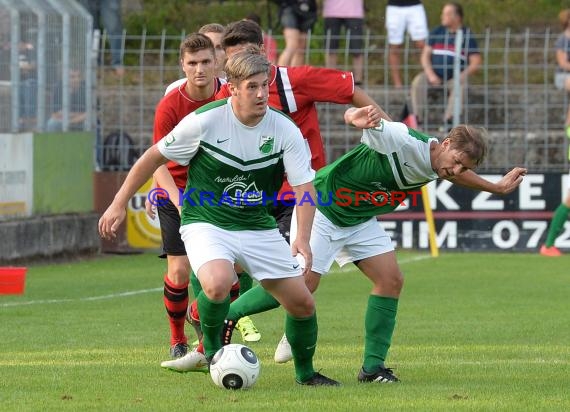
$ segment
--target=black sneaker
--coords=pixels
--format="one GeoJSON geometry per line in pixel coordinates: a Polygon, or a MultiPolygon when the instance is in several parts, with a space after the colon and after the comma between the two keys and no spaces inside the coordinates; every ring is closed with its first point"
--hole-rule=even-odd
{"type": "Polygon", "coordinates": [[[236,326],[237,322],[233,320],[226,320],[225,319],[221,337],[222,345],[223,346],[230,344],[233,332],[236,326]]]}
{"type": "Polygon", "coordinates": [[[377,372],[373,373],[366,373],[362,367],[358,375],[358,382],[371,382],[388,383],[399,382],[399,379],[394,375],[392,370],[388,368],[381,367],[377,372]]]}
{"type": "Polygon", "coordinates": [[[323,375],[318,372],[315,372],[313,376],[307,380],[302,382],[297,381],[297,383],[302,384],[300,385],[317,386],[341,386],[340,382],[338,382],[323,375]]]}
{"type": "Polygon", "coordinates": [[[183,357],[188,353],[188,345],[184,343],[177,343],[170,348],[170,354],[173,359],[175,359],[183,357]]]}

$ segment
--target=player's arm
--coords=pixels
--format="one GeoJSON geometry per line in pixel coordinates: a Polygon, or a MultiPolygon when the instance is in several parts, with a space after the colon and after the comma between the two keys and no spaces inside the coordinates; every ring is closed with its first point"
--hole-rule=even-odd
{"type": "Polygon", "coordinates": [[[491,182],[483,178],[473,171],[469,170],[456,176],[449,180],[458,185],[475,190],[488,192],[499,195],[505,195],[511,193],[519,186],[527,172],[527,168],[515,167],[504,176],[501,180],[496,183],[491,182]]]}
{"type": "Polygon", "coordinates": [[[180,211],[181,207],[180,200],[180,193],[178,188],[175,183],[173,178],[168,169],[165,165],[162,165],[154,172],[153,177],[157,184],[163,189],[167,191],[168,197],[171,201],[180,211]]]}
{"type": "Polygon", "coordinates": [[[375,105],[370,105],[363,107],[353,107],[346,110],[344,116],[345,123],[361,129],[366,129],[376,127],[378,126],[381,119],[390,120],[386,113],[377,106],[375,105]]]}
{"type": "Polygon", "coordinates": [[[125,218],[127,205],[129,200],[136,192],[152,175],[155,170],[161,165],[167,162],[167,159],[161,154],[156,145],[153,145],[138,159],[129,172],[124,182],[115,196],[111,204],[100,219],[98,225],[100,236],[106,239],[111,239],[116,237],[116,233],[119,226],[125,218]]]}
{"type": "Polygon", "coordinates": [[[315,200],[317,199],[314,187],[312,181],[300,185],[292,186],[295,193],[296,205],[297,233],[296,238],[291,240],[291,245],[292,255],[295,256],[299,253],[303,256],[305,264],[303,271],[303,275],[308,274],[312,267],[312,252],[309,244],[312,226],[315,213],[315,200]],[[308,200],[310,195],[310,200],[308,200]]]}
{"type": "Polygon", "coordinates": [[[374,106],[378,111],[381,115],[381,117],[387,120],[392,120],[390,116],[385,112],[382,109],[364,90],[357,86],[355,86],[354,92],[351,103],[357,108],[361,108],[369,106],[374,106]]]}

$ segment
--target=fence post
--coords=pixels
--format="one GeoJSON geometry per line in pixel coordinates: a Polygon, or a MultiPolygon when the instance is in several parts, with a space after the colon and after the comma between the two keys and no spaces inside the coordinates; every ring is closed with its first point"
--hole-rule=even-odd
{"type": "MultiPolygon", "coordinates": [[[[453,125],[454,127],[458,125],[460,120],[461,106],[461,96],[463,91],[460,78],[461,72],[461,55],[463,48],[462,46],[464,34],[462,29],[458,29],[456,33],[455,40],[455,47],[454,70],[453,80],[454,100],[453,105],[454,109],[453,116],[453,125]]],[[[467,57],[468,50],[465,50],[466,56],[467,57]]]]}

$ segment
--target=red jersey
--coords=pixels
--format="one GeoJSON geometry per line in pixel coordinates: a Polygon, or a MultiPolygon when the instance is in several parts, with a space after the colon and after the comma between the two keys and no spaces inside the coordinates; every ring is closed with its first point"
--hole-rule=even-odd
{"type": "MultiPolygon", "coordinates": [[[[315,171],[326,165],[326,157],[322,140],[316,106],[316,102],[328,102],[342,104],[351,103],[354,92],[354,81],[352,72],[325,68],[309,66],[288,67],[272,65],[269,88],[269,106],[279,110],[289,115],[299,128],[303,136],[308,142],[311,154],[311,165],[315,171]]],[[[292,190],[289,184],[285,181],[279,193],[292,190]]],[[[226,97],[230,95],[226,85],[219,94],[226,97]]]]}
{"type": "MultiPolygon", "coordinates": [[[[215,78],[215,87],[214,92],[210,98],[199,101],[192,100],[188,95],[186,91],[186,86],[187,82],[184,82],[161,99],[156,108],[153,133],[153,143],[156,143],[170,132],[184,117],[205,104],[215,100],[222,84],[221,79],[215,78]]],[[[174,180],[175,184],[179,188],[185,189],[187,182],[187,166],[183,166],[171,161],[167,161],[167,167],[174,180]]]]}

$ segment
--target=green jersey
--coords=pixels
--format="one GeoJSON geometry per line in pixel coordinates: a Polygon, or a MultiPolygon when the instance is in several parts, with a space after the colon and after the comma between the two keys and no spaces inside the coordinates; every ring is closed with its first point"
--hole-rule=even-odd
{"type": "Polygon", "coordinates": [[[311,182],[315,176],[310,164],[310,155],[304,139],[296,125],[283,113],[269,108],[260,122],[252,127],[242,124],[235,116],[231,106],[232,97],[207,104],[188,115],[167,135],[156,144],[163,156],[182,165],[189,165],[187,186],[185,192],[181,220],[181,225],[198,222],[206,222],[227,230],[257,230],[275,228],[276,222],[269,212],[276,199],[286,172],[289,183],[293,186],[311,182]]]}
{"type": "Polygon", "coordinates": [[[391,212],[403,202],[409,192],[415,191],[422,186],[438,177],[431,167],[430,154],[430,144],[438,139],[408,128],[404,124],[382,120],[378,127],[364,130],[360,145],[353,149],[331,164],[319,170],[316,175],[314,183],[319,197],[317,207],[329,220],[339,226],[353,226],[364,222],[375,216],[391,212]]]}

